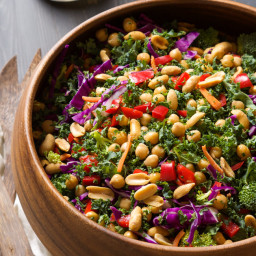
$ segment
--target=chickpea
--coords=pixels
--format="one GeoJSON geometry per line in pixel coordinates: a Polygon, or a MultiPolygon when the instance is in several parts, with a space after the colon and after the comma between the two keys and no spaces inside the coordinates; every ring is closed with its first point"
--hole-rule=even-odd
{"type": "Polygon", "coordinates": [[[135,21],[133,19],[129,18],[125,18],[123,22],[123,27],[126,32],[136,31],[135,30],[137,29],[137,25],[135,21]]]}
{"type": "Polygon", "coordinates": [[[180,123],[182,122],[177,122],[175,123],[174,123],[171,129],[172,133],[177,137],[184,136],[185,132],[185,128],[184,124],[180,123]]]}
{"type": "Polygon", "coordinates": [[[108,32],[106,28],[102,28],[102,29],[97,30],[95,35],[98,41],[103,42],[107,40],[108,38],[108,32]]]}
{"type": "Polygon", "coordinates": [[[171,50],[169,54],[170,56],[171,57],[177,61],[180,62],[182,59],[182,55],[179,49],[177,48],[173,49],[172,52],[171,50]]]}
{"type": "Polygon", "coordinates": [[[187,64],[186,60],[181,60],[180,63],[185,69],[189,69],[189,65],[187,64]]]}
{"type": "Polygon", "coordinates": [[[199,169],[201,170],[207,167],[210,163],[205,159],[201,159],[197,164],[199,169]]]}
{"type": "Polygon", "coordinates": [[[161,177],[160,173],[156,172],[154,173],[152,173],[148,176],[150,177],[150,181],[151,183],[155,183],[160,180],[160,175],[161,177]]]}
{"type": "Polygon", "coordinates": [[[246,145],[242,144],[241,144],[237,146],[237,154],[238,156],[241,160],[245,160],[249,157],[251,157],[251,153],[249,149],[246,145]]]}
{"type": "Polygon", "coordinates": [[[150,206],[151,211],[153,214],[157,214],[162,210],[162,206],[158,207],[152,206],[150,206]]]}
{"type": "Polygon", "coordinates": [[[108,148],[108,151],[117,152],[121,151],[120,150],[120,145],[116,143],[111,144],[108,148]]]}
{"type": "Polygon", "coordinates": [[[89,130],[90,132],[93,127],[93,125],[90,120],[87,120],[84,125],[85,132],[86,130],[88,132],[89,130]]]}
{"type": "Polygon", "coordinates": [[[126,231],[124,234],[125,237],[137,240],[139,238],[131,231],[126,231]]]}
{"type": "Polygon", "coordinates": [[[152,155],[154,154],[150,155],[145,159],[144,164],[147,166],[149,166],[153,168],[157,167],[159,161],[159,157],[156,155],[152,155]]]}
{"type": "Polygon", "coordinates": [[[103,92],[105,92],[106,88],[102,87],[97,87],[96,90],[96,96],[98,96],[98,97],[102,95],[103,92]]]}
{"type": "MultiPolygon", "coordinates": [[[[111,53],[109,49],[107,48],[103,48],[105,49],[100,50],[100,57],[102,61],[103,62],[108,61],[110,58],[111,53]]],[[[90,66],[90,62],[88,65],[86,62],[86,66],[88,70],[90,66]]]]}
{"type": "Polygon", "coordinates": [[[144,113],[140,120],[141,124],[141,125],[146,126],[150,123],[151,119],[152,118],[150,114],[144,113]]]}
{"type": "Polygon", "coordinates": [[[151,152],[153,153],[151,154],[154,154],[158,156],[159,158],[163,158],[165,156],[165,152],[164,148],[158,145],[157,145],[153,147],[151,152]]]}
{"type": "Polygon", "coordinates": [[[222,233],[221,232],[217,232],[216,235],[213,236],[213,238],[216,242],[219,246],[220,245],[225,244],[226,240],[222,233]]]}
{"type": "Polygon", "coordinates": [[[42,126],[43,131],[45,131],[47,133],[53,133],[55,130],[55,126],[54,128],[53,121],[51,120],[46,120],[42,123],[41,127],[42,126]]]}
{"type": "Polygon", "coordinates": [[[202,99],[198,100],[199,107],[200,106],[206,105],[204,104],[206,103],[204,99],[202,99]]]}
{"type": "Polygon", "coordinates": [[[152,100],[152,95],[149,93],[143,93],[142,95],[141,93],[140,99],[143,103],[146,102],[151,102],[152,100]]]}
{"type": "Polygon", "coordinates": [[[38,112],[45,109],[45,104],[41,102],[39,102],[35,100],[33,104],[33,112],[38,112]]]}
{"type": "Polygon", "coordinates": [[[148,127],[144,126],[142,126],[141,129],[142,132],[147,132],[148,131],[148,127]]]}
{"type": "Polygon", "coordinates": [[[188,163],[188,165],[187,163],[185,167],[194,172],[195,172],[195,169],[193,164],[192,163],[188,163]]]}
{"type": "Polygon", "coordinates": [[[65,184],[67,188],[67,189],[71,190],[75,188],[78,184],[78,182],[77,177],[71,174],[69,177],[70,178],[66,180],[65,184]]]}
{"type": "Polygon", "coordinates": [[[32,131],[33,137],[35,140],[39,140],[41,138],[42,132],[40,131],[33,131],[33,133],[32,131]]]}
{"type": "Polygon", "coordinates": [[[110,231],[115,232],[116,232],[115,225],[112,223],[110,223],[107,227],[110,231]]]}
{"type": "Polygon", "coordinates": [[[226,196],[221,194],[219,194],[219,196],[218,194],[213,202],[213,207],[217,209],[217,210],[221,210],[227,207],[227,203],[228,201],[226,196]]]}
{"type": "Polygon", "coordinates": [[[159,136],[158,132],[149,132],[144,136],[144,140],[147,141],[148,141],[153,145],[157,144],[159,141],[159,136]]]}
{"type": "Polygon", "coordinates": [[[127,77],[125,76],[118,76],[117,79],[119,81],[127,81],[127,77]]]}
{"type": "Polygon", "coordinates": [[[230,68],[234,66],[234,57],[232,55],[228,54],[226,54],[221,60],[222,65],[225,67],[230,67],[230,68]]]}
{"type": "Polygon", "coordinates": [[[118,174],[114,174],[116,175],[113,175],[110,181],[110,183],[114,188],[119,189],[125,186],[125,181],[122,175],[118,174]]]}
{"type": "Polygon", "coordinates": [[[165,99],[164,95],[161,94],[157,94],[153,96],[153,101],[157,104],[161,102],[164,102],[165,100],[165,99]]]}
{"type": "Polygon", "coordinates": [[[166,93],[167,91],[165,86],[163,85],[154,89],[154,94],[153,92],[154,95],[166,93]]]}
{"type": "Polygon", "coordinates": [[[129,210],[131,206],[131,200],[128,198],[122,198],[120,201],[120,208],[127,210],[129,210]]]}
{"type": "Polygon", "coordinates": [[[198,142],[201,138],[201,132],[197,130],[194,130],[190,131],[190,133],[192,135],[187,135],[187,140],[190,141],[198,142]]]}
{"type": "Polygon", "coordinates": [[[193,99],[189,99],[191,100],[188,100],[187,104],[187,108],[189,104],[190,106],[196,108],[197,106],[197,104],[195,100],[193,99]]]}
{"type": "Polygon", "coordinates": [[[123,115],[120,121],[119,120],[119,124],[121,127],[129,125],[129,119],[125,116],[123,115]]]}
{"type": "Polygon", "coordinates": [[[143,62],[144,60],[148,65],[150,61],[150,55],[147,53],[141,53],[137,55],[137,61],[139,61],[143,62]]]}
{"type": "Polygon", "coordinates": [[[136,147],[135,153],[136,157],[138,157],[141,159],[139,160],[144,160],[148,155],[149,154],[149,150],[147,146],[145,144],[141,143],[136,147]]]}
{"type": "Polygon", "coordinates": [[[152,215],[151,210],[147,207],[143,207],[142,210],[142,214],[145,218],[146,216],[146,218],[148,222],[152,219],[152,215]]]}
{"type": "Polygon", "coordinates": [[[230,244],[234,242],[231,240],[226,240],[224,244],[230,244]]]}
{"type": "Polygon", "coordinates": [[[244,109],[245,107],[243,102],[241,101],[232,101],[231,107],[237,109],[244,109]]]}
{"type": "Polygon", "coordinates": [[[253,95],[256,95],[256,86],[254,86],[249,89],[249,93],[253,95]]]}
{"type": "Polygon", "coordinates": [[[194,176],[196,181],[196,185],[198,185],[205,182],[206,181],[206,177],[204,173],[200,172],[195,172],[195,175],[194,176]]]}
{"type": "Polygon", "coordinates": [[[67,201],[69,201],[69,197],[67,196],[63,196],[63,198],[67,201]]]}
{"type": "Polygon", "coordinates": [[[212,147],[210,150],[210,155],[214,158],[220,158],[222,154],[222,149],[219,147],[212,147]]]}
{"type": "Polygon", "coordinates": [[[225,124],[225,120],[223,119],[219,119],[215,124],[215,126],[219,127],[223,127],[225,124]]]}
{"type": "Polygon", "coordinates": [[[75,196],[78,197],[85,193],[86,191],[85,187],[82,185],[77,185],[75,189],[75,196]]]}
{"type": "Polygon", "coordinates": [[[154,237],[155,234],[160,234],[164,236],[168,236],[169,235],[169,231],[168,230],[163,228],[160,226],[155,226],[157,227],[153,227],[149,229],[147,233],[148,233],[149,236],[154,237]]]}
{"type": "Polygon", "coordinates": [[[120,46],[121,44],[121,43],[118,37],[118,33],[113,33],[109,35],[108,39],[108,43],[113,47],[120,46]]]}
{"type": "Polygon", "coordinates": [[[168,119],[167,122],[170,123],[174,124],[175,123],[179,122],[180,119],[178,115],[175,114],[171,114],[168,119]]]}
{"type": "Polygon", "coordinates": [[[90,211],[86,213],[85,216],[90,219],[94,221],[95,222],[97,222],[99,218],[99,215],[93,211],[90,211]]]}
{"type": "Polygon", "coordinates": [[[239,57],[235,56],[233,62],[235,67],[241,66],[242,62],[242,59],[239,57]]]}

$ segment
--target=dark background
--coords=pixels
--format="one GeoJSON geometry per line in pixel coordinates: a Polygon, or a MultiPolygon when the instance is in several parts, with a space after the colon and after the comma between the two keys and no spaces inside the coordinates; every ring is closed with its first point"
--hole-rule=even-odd
{"type": "MultiPolygon", "coordinates": [[[[65,34],[77,25],[89,18],[99,13],[115,6],[130,2],[133,0],[81,0],[77,2],[64,4],[53,2],[49,0],[0,0],[0,70],[9,59],[15,55],[18,55],[18,61],[19,79],[21,80],[25,73],[38,47],[42,49],[42,56],[65,34]]],[[[236,2],[244,3],[256,7],[256,0],[237,0],[236,2]]]]}

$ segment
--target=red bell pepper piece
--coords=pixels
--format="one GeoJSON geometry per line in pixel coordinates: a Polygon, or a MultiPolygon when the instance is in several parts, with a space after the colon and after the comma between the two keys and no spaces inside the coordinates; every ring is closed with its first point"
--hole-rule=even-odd
{"type": "Polygon", "coordinates": [[[92,65],[94,66],[90,66],[89,69],[89,73],[94,73],[94,72],[96,65],[92,65]]]}
{"type": "Polygon", "coordinates": [[[118,67],[118,65],[114,65],[111,70],[113,71],[114,70],[118,67]]]}
{"type": "Polygon", "coordinates": [[[69,143],[72,143],[74,139],[74,135],[73,137],[72,133],[69,133],[68,138],[69,139],[67,139],[69,143]]]}
{"type": "Polygon", "coordinates": [[[110,126],[113,127],[119,125],[119,121],[116,120],[116,117],[119,115],[115,115],[112,117],[111,124],[110,126]]]}
{"type": "Polygon", "coordinates": [[[71,154],[73,154],[79,152],[86,152],[86,148],[85,150],[83,147],[77,151],[72,150],[74,149],[71,150],[71,154]]]}
{"type": "Polygon", "coordinates": [[[226,104],[226,98],[225,94],[220,94],[219,97],[221,103],[221,107],[224,107],[226,104]]]}
{"type": "Polygon", "coordinates": [[[155,58],[155,65],[157,66],[161,64],[162,65],[164,65],[173,60],[173,59],[170,55],[166,55],[164,56],[160,56],[162,57],[155,58]]]}
{"type": "Polygon", "coordinates": [[[138,111],[138,110],[126,107],[121,107],[121,109],[124,115],[129,118],[136,119],[141,118],[143,114],[143,112],[142,111],[138,111]]]}
{"type": "Polygon", "coordinates": [[[190,75],[188,73],[184,72],[184,74],[183,72],[177,80],[174,88],[174,89],[179,90],[181,90],[181,85],[182,87],[185,83],[190,77],[190,75]]]}
{"type": "Polygon", "coordinates": [[[206,78],[212,75],[210,74],[206,73],[208,74],[204,74],[200,76],[200,80],[198,81],[202,82],[200,81],[205,81],[206,78]]]}
{"type": "Polygon", "coordinates": [[[232,170],[235,171],[241,168],[244,163],[244,161],[240,162],[231,167],[232,170]]]}
{"type": "Polygon", "coordinates": [[[140,169],[135,169],[133,172],[133,174],[139,173],[143,173],[148,174],[148,172],[146,171],[144,171],[140,169]]]}
{"type": "Polygon", "coordinates": [[[92,207],[92,201],[89,199],[88,201],[84,212],[85,214],[91,211],[97,212],[97,210],[94,210],[90,207],[92,207]]]}
{"type": "Polygon", "coordinates": [[[180,116],[185,117],[187,116],[187,111],[185,110],[177,110],[177,112],[180,116]]]}
{"type": "Polygon", "coordinates": [[[247,208],[243,208],[239,210],[239,214],[245,214],[243,215],[250,214],[250,210],[246,209],[247,208]]]}
{"type": "Polygon", "coordinates": [[[175,181],[178,186],[185,185],[178,179],[175,181]]]}
{"type": "Polygon", "coordinates": [[[235,83],[240,83],[240,88],[253,87],[253,85],[248,76],[246,73],[241,73],[243,74],[238,74],[234,80],[235,83]]]}
{"type": "Polygon", "coordinates": [[[95,156],[91,155],[86,155],[88,156],[82,156],[79,158],[80,162],[83,162],[81,163],[86,164],[84,168],[84,170],[85,172],[89,173],[91,168],[93,165],[93,163],[96,167],[98,165],[98,161],[95,156]]]}
{"type": "Polygon", "coordinates": [[[55,153],[60,154],[60,152],[59,148],[55,146],[54,150],[52,151],[55,153]]]}
{"type": "Polygon", "coordinates": [[[105,121],[104,119],[104,121],[101,125],[102,128],[109,127],[111,126],[112,120],[109,116],[105,121]]]}
{"type": "Polygon", "coordinates": [[[126,228],[130,227],[129,226],[130,215],[123,215],[125,216],[120,216],[122,217],[118,219],[117,222],[119,226],[126,228]]]}
{"type": "Polygon", "coordinates": [[[134,109],[140,111],[144,113],[151,112],[152,112],[152,111],[154,107],[155,106],[151,103],[147,103],[142,105],[136,106],[135,105],[134,109]]]}
{"type": "Polygon", "coordinates": [[[106,109],[106,113],[113,114],[115,114],[118,110],[120,106],[121,99],[115,99],[111,102],[113,103],[111,104],[115,106],[111,108],[107,110],[106,109]]]}
{"type": "Polygon", "coordinates": [[[171,79],[172,82],[176,83],[176,82],[179,77],[175,76],[172,76],[171,79]]]}
{"type": "Polygon", "coordinates": [[[113,213],[110,215],[110,222],[115,222],[115,217],[113,213]]]}
{"type": "MultiPolygon", "coordinates": [[[[213,185],[212,184],[212,188],[215,187],[221,187],[222,186],[221,182],[215,181],[213,185]]],[[[218,191],[217,195],[221,194],[220,193],[220,191],[218,191]]]]}
{"type": "Polygon", "coordinates": [[[95,185],[99,185],[100,183],[100,176],[98,175],[93,175],[89,176],[85,176],[82,181],[83,185],[86,186],[95,185]]]}
{"type": "Polygon", "coordinates": [[[167,162],[162,164],[161,167],[160,176],[160,180],[165,181],[175,181],[177,177],[175,170],[175,161],[171,161],[170,163],[167,162]]]}
{"type": "Polygon", "coordinates": [[[160,105],[161,106],[157,106],[152,112],[152,117],[161,120],[159,121],[163,121],[169,110],[168,108],[160,105]]]}
{"type": "Polygon", "coordinates": [[[144,82],[149,79],[153,78],[154,76],[154,71],[150,70],[146,70],[148,71],[144,71],[134,72],[129,75],[129,79],[134,83],[137,85],[144,82]]]}
{"type": "Polygon", "coordinates": [[[231,239],[240,229],[240,227],[236,224],[233,222],[231,221],[227,224],[224,223],[224,221],[221,227],[224,233],[230,237],[231,239]]]}
{"type": "Polygon", "coordinates": [[[178,164],[177,167],[177,171],[179,180],[184,183],[186,184],[189,183],[195,183],[196,181],[194,176],[194,172],[193,172],[184,166],[180,164],[178,164]]]}

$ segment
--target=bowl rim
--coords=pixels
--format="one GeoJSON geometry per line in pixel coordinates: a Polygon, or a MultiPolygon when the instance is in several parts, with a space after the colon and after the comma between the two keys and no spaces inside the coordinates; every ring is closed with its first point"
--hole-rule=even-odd
{"type": "MultiPolygon", "coordinates": [[[[130,239],[119,234],[111,231],[88,219],[63,198],[63,197],[54,186],[51,182],[40,162],[40,160],[36,150],[32,133],[32,114],[33,102],[40,83],[43,77],[45,77],[47,68],[52,64],[65,45],[69,43],[93,27],[92,23],[96,21],[99,23],[105,20],[106,16],[110,18],[111,14],[119,11],[122,9],[129,9],[138,6],[151,6],[153,3],[158,4],[171,3],[180,5],[198,1],[194,0],[184,0],[181,2],[178,0],[143,0],[141,1],[132,2],[117,6],[96,15],[78,25],[63,36],[46,54],[39,64],[30,82],[27,86],[26,95],[24,99],[25,106],[24,111],[25,118],[24,123],[24,134],[29,146],[29,152],[37,168],[38,173],[37,173],[47,186],[48,189],[55,194],[57,201],[63,204],[71,211],[73,215],[93,228],[97,229],[101,232],[106,232],[107,235],[117,239],[122,239],[128,244],[135,246],[143,247],[147,246],[151,249],[171,252],[198,253],[215,251],[221,251],[224,249],[230,249],[241,246],[256,244],[256,237],[249,238],[236,242],[224,245],[204,247],[175,247],[149,243],[139,240],[130,239]]],[[[203,3],[214,3],[217,5],[227,8],[238,8],[245,12],[255,13],[256,17],[256,8],[248,5],[228,0],[199,0],[203,3]]]]}

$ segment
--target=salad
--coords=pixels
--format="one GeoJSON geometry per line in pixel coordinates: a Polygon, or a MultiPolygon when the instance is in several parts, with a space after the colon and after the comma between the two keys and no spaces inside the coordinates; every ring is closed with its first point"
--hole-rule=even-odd
{"type": "Polygon", "coordinates": [[[88,218],[112,231],[130,238],[167,246],[198,247],[226,244],[252,237],[256,234],[256,64],[256,33],[240,35],[236,38],[225,34],[213,28],[201,29],[192,24],[175,21],[159,25],[142,13],[138,18],[129,17],[124,19],[122,27],[109,24],[95,32],[95,37],[66,45],[56,61],[52,72],[34,101],[33,116],[33,134],[42,165],[52,183],[68,202],[88,218]]]}

